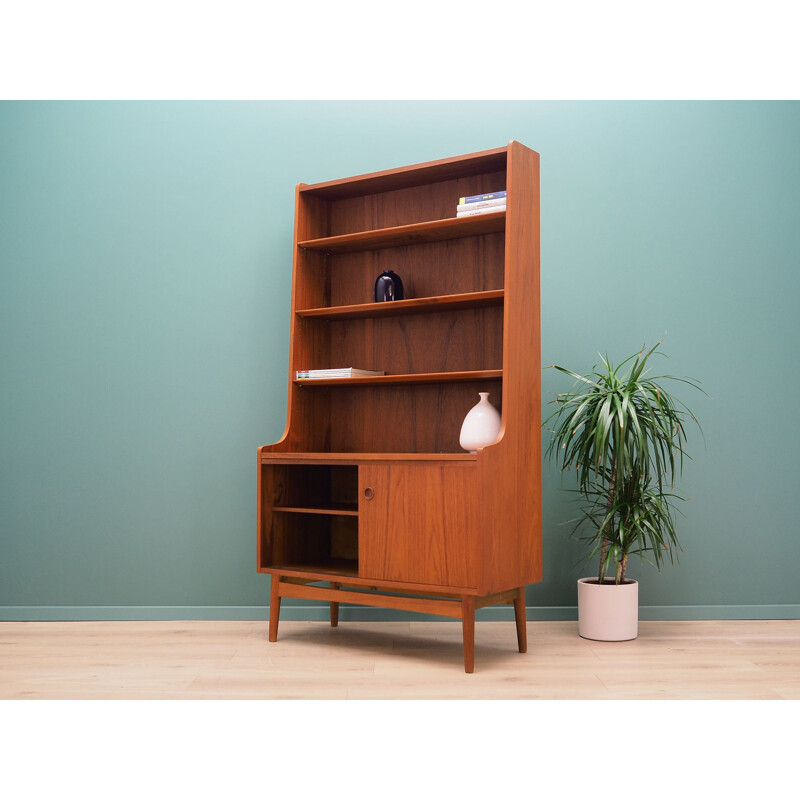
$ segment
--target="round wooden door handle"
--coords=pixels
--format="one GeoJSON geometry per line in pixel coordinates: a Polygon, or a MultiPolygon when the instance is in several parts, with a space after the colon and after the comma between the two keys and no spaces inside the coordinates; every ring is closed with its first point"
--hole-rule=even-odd
{"type": "Polygon", "coordinates": [[[374,494],[373,489],[370,487],[366,487],[364,491],[364,495],[367,500],[371,500],[373,498],[374,494]]]}

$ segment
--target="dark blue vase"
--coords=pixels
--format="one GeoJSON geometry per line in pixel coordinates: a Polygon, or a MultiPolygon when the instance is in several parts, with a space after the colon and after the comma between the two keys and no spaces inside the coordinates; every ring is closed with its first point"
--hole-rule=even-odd
{"type": "Polygon", "coordinates": [[[404,298],[403,284],[400,277],[390,270],[386,270],[376,279],[375,290],[375,302],[381,302],[401,300],[404,298]]]}

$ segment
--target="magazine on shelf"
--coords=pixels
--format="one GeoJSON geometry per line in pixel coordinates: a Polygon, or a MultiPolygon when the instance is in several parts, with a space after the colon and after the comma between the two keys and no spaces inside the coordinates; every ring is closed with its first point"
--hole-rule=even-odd
{"type": "Polygon", "coordinates": [[[472,210],[472,211],[480,209],[493,207],[494,208],[501,206],[505,207],[506,203],[506,198],[497,198],[483,201],[466,203],[459,203],[457,207],[457,211],[465,211],[472,210]]]}
{"type": "Polygon", "coordinates": [[[347,368],[319,369],[313,370],[298,370],[296,373],[296,380],[307,379],[321,379],[382,376],[386,373],[382,371],[357,369],[349,367],[347,368]]]}
{"type": "Polygon", "coordinates": [[[457,217],[475,216],[482,214],[498,212],[506,210],[506,206],[504,203],[503,205],[471,210],[457,211],[457,217]]]}

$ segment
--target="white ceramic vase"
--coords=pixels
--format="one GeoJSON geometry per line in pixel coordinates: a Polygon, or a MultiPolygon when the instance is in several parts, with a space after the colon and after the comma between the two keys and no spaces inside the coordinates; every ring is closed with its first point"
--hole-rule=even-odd
{"type": "Polygon", "coordinates": [[[478,447],[483,447],[495,442],[500,432],[501,418],[496,408],[488,400],[489,392],[479,392],[480,401],[467,413],[461,428],[459,443],[462,448],[472,453],[477,452],[478,447]]]}

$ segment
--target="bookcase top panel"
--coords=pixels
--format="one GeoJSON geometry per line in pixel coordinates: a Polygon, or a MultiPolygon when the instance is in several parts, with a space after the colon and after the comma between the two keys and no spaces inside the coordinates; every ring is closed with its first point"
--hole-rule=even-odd
{"type": "Polygon", "coordinates": [[[505,170],[507,163],[508,146],[499,148],[433,161],[321,183],[300,186],[300,192],[326,199],[340,199],[410,187],[484,173],[505,170]]]}

